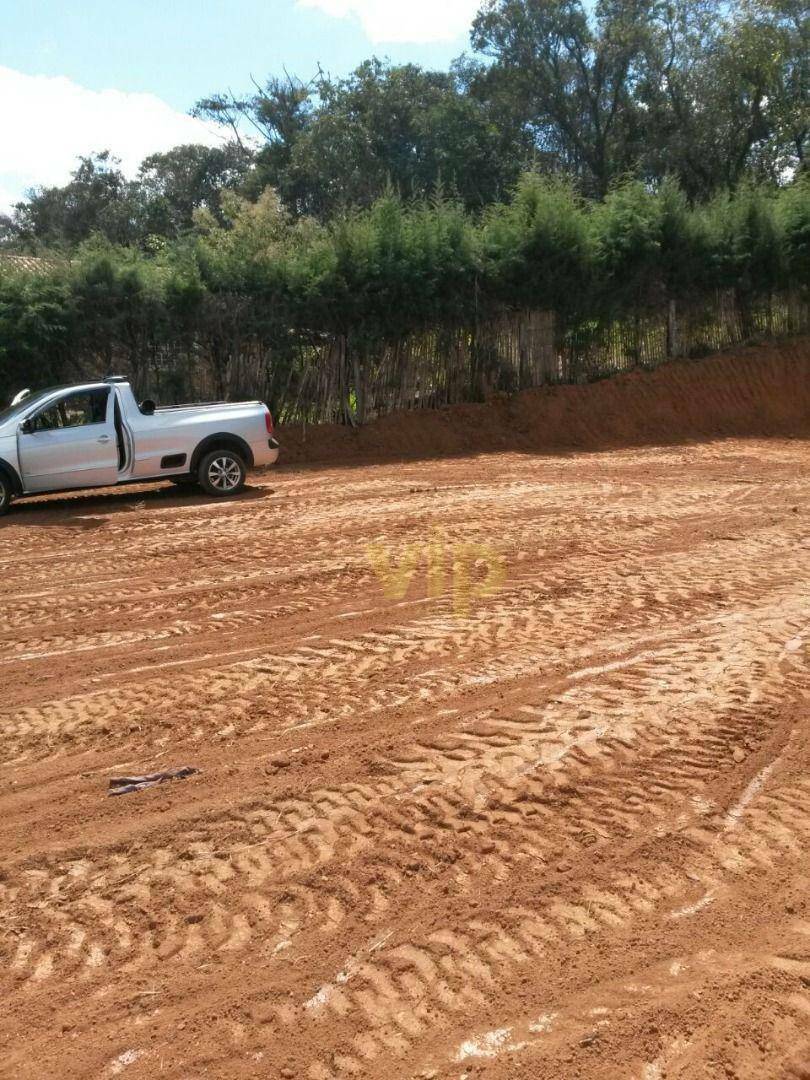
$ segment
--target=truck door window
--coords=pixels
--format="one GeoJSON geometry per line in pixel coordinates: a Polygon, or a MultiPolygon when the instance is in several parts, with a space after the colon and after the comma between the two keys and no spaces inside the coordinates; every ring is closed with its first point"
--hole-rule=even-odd
{"type": "Polygon", "coordinates": [[[109,390],[105,388],[99,388],[70,395],[55,403],[35,416],[32,422],[32,431],[43,431],[94,425],[106,423],[107,406],[109,390]]]}

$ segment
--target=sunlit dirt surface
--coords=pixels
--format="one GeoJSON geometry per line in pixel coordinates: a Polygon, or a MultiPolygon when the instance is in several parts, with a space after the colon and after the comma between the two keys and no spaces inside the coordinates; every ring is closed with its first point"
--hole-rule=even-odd
{"type": "Polygon", "coordinates": [[[0,740],[0,1075],[11,1077],[555,1078],[807,1077],[810,1066],[810,571],[808,441],[781,439],[552,456],[505,454],[352,468],[284,469],[258,477],[242,497],[223,504],[163,487],[20,504],[0,526],[0,740]],[[116,798],[106,796],[110,777],[186,766],[202,770],[194,777],[116,798]]]}

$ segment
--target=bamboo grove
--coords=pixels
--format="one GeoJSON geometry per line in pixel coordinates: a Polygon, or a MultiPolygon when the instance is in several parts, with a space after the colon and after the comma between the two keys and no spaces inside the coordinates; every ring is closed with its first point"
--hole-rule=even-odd
{"type": "Polygon", "coordinates": [[[65,257],[28,262],[0,256],[0,398],[20,389],[116,372],[130,375],[141,392],[171,402],[190,397],[259,397],[287,422],[331,420],[356,424],[394,408],[446,404],[554,381],[580,381],[682,355],[698,355],[742,339],[807,330],[810,277],[810,184],[805,178],[783,188],[750,184],[693,206],[675,181],[618,184],[603,200],[586,201],[567,180],[524,173],[511,197],[476,214],[440,195],[425,201],[405,201],[392,193],[325,223],[289,214],[271,188],[254,201],[226,192],[220,219],[200,210],[189,233],[148,250],[93,238],[65,257]]]}

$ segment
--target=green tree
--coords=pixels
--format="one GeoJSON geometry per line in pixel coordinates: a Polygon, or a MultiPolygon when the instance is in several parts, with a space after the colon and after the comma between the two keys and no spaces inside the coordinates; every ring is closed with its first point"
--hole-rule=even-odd
{"type": "Polygon", "coordinates": [[[766,293],[782,284],[785,266],[781,219],[777,212],[777,203],[772,190],[747,182],[733,195],[725,192],[718,195],[708,204],[697,211],[703,217],[709,242],[708,253],[714,283],[724,288],[735,288],[740,294],[751,296],[766,293]]]}
{"type": "Polygon", "coordinates": [[[223,192],[240,189],[245,183],[253,164],[253,154],[236,141],[216,147],[193,144],[178,146],[166,152],[151,155],[142,162],[134,189],[140,204],[140,231],[142,235],[155,234],[162,237],[178,236],[191,228],[195,211],[203,208],[222,221],[221,207],[223,192]]]}
{"type": "Polygon", "coordinates": [[[30,193],[27,201],[17,204],[12,221],[16,238],[31,245],[47,245],[55,247],[73,247],[94,233],[100,233],[115,243],[126,244],[137,240],[139,232],[139,202],[137,191],[120,170],[120,163],[108,151],[81,159],[69,183],[63,187],[38,188],[30,193]]]}
{"type": "Polygon", "coordinates": [[[257,157],[256,183],[275,186],[290,209],[324,219],[351,207],[368,207],[390,187],[406,198],[422,197],[440,189],[460,198],[467,207],[479,207],[504,196],[516,181],[525,158],[525,143],[516,124],[509,129],[488,103],[468,93],[463,64],[451,72],[426,71],[416,65],[389,66],[376,59],[367,61],[346,79],[333,79],[321,73],[313,84],[271,82],[251,99],[209,99],[197,106],[198,111],[239,129],[240,121],[250,123],[266,142],[257,157]]]}
{"type": "Polygon", "coordinates": [[[733,78],[757,103],[761,119],[760,140],[752,146],[751,162],[760,177],[779,182],[807,169],[808,141],[810,137],[810,10],[802,0],[742,0],[731,19],[728,42],[733,78]]]}
{"type": "Polygon", "coordinates": [[[690,198],[699,199],[735,185],[752,172],[777,182],[791,174],[802,158],[807,137],[807,40],[805,19],[804,42],[794,0],[779,0],[782,10],[768,0],[747,0],[730,8],[714,0],[670,0],[657,13],[643,77],[637,93],[646,113],[646,174],[656,178],[668,172],[677,176],[690,198]]]}
{"type": "Polygon", "coordinates": [[[143,162],[136,178],[130,182],[122,172],[119,161],[106,152],[81,159],[68,185],[32,190],[27,201],[18,204],[11,219],[0,222],[0,237],[8,242],[31,247],[52,247],[72,249],[96,234],[115,244],[143,244],[151,237],[174,238],[191,228],[195,209],[204,208],[221,218],[221,193],[243,187],[253,166],[252,153],[235,142],[218,147],[190,144],[149,156],[143,162]]]}
{"type": "Polygon", "coordinates": [[[55,273],[45,276],[0,271],[0,402],[6,403],[15,393],[24,388],[51,385],[64,381],[71,371],[77,310],[72,296],[69,282],[63,274],[55,273]]]}
{"type": "Polygon", "coordinates": [[[323,77],[321,72],[307,84],[294,76],[270,77],[263,85],[255,84],[255,93],[239,97],[231,93],[213,95],[198,102],[192,111],[194,115],[226,127],[230,132],[234,143],[245,152],[254,153],[247,141],[247,135],[259,138],[261,144],[256,154],[256,168],[246,180],[245,190],[255,198],[269,185],[280,191],[291,206],[295,204],[296,194],[291,188],[287,173],[293,148],[311,121],[315,106],[314,99],[323,77]]]}
{"type": "Polygon", "coordinates": [[[474,48],[492,60],[490,66],[480,72],[479,90],[501,99],[508,97],[545,160],[577,178],[584,193],[603,198],[615,177],[636,169],[643,152],[643,125],[635,95],[650,40],[653,17],[653,0],[599,0],[591,14],[580,0],[489,0],[474,21],[471,38],[474,48]]]}
{"type": "Polygon", "coordinates": [[[784,250],[784,258],[789,280],[794,283],[800,285],[806,290],[810,289],[810,177],[805,173],[798,181],[780,193],[777,205],[777,212],[784,250]]]}
{"type": "Polygon", "coordinates": [[[593,253],[584,206],[575,193],[569,180],[561,178],[549,179],[530,172],[521,178],[514,196],[508,203],[492,206],[485,216],[482,229],[486,271],[492,289],[501,304],[514,308],[541,308],[567,312],[587,305],[591,286],[593,253]]]}
{"type": "Polygon", "coordinates": [[[614,182],[633,175],[655,184],[668,175],[676,176],[690,199],[704,199],[752,174],[780,184],[804,167],[810,124],[810,22],[802,0],[740,0],[730,5],[718,0],[600,0],[590,13],[580,0],[488,0],[473,25],[472,44],[493,62],[479,69],[476,92],[513,111],[533,136],[539,161],[546,167],[576,176],[583,192],[603,199],[614,182]]]}

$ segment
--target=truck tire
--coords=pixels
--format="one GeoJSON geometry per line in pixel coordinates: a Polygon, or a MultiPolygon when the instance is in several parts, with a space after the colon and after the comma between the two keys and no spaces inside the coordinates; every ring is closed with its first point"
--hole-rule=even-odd
{"type": "Polygon", "coordinates": [[[12,488],[10,480],[4,472],[0,471],[0,516],[9,512],[12,496],[12,488]]]}
{"type": "Polygon", "coordinates": [[[246,477],[246,466],[239,454],[231,450],[213,450],[203,457],[198,468],[198,483],[205,493],[214,497],[223,497],[237,494],[244,488],[246,477]]]}

